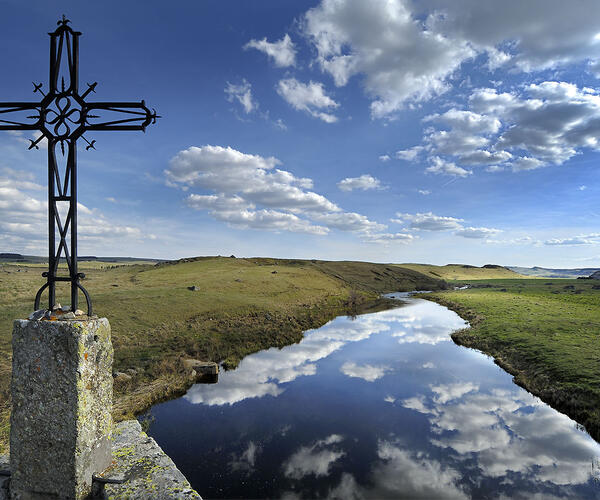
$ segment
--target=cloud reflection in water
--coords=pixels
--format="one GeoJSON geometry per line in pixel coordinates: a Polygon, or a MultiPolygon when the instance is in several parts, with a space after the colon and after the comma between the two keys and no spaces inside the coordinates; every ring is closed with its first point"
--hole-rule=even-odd
{"type": "MultiPolygon", "coordinates": [[[[483,355],[447,342],[451,332],[467,324],[451,311],[428,301],[412,300],[409,306],[350,319],[340,317],[319,329],[307,332],[302,342],[280,349],[271,349],[246,357],[236,370],[222,373],[218,385],[195,385],[184,398],[189,402],[172,411],[189,412],[190,457],[187,471],[184,458],[173,457],[188,476],[197,473],[198,489],[210,496],[265,496],[283,498],[338,498],[342,499],[399,498],[544,498],[600,498],[600,489],[590,478],[590,467],[600,454],[600,446],[577,428],[572,421],[513,384],[510,377],[483,355]],[[198,455],[206,457],[200,474],[198,470],[198,455]],[[208,435],[196,429],[212,429],[208,435]]],[[[168,421],[164,425],[165,436],[170,432],[168,421]]]]}
{"type": "Polygon", "coordinates": [[[599,446],[585,434],[577,429],[573,420],[542,403],[539,399],[516,387],[513,391],[493,389],[488,393],[476,392],[477,386],[471,383],[457,383],[445,386],[430,386],[432,395],[428,397],[423,395],[406,399],[401,403],[406,407],[427,415],[432,427],[433,435],[430,442],[435,446],[452,449],[457,453],[460,460],[468,460],[476,456],[478,465],[486,476],[499,477],[516,472],[541,482],[548,481],[558,485],[573,485],[586,483],[590,478],[590,463],[599,451],[599,446]]]}
{"type": "MultiPolygon", "coordinates": [[[[315,375],[317,371],[316,362],[329,356],[349,343],[361,341],[381,332],[388,332],[402,343],[414,342],[434,345],[441,341],[449,339],[449,335],[453,330],[464,327],[466,323],[456,315],[437,315],[432,313],[434,304],[419,301],[409,307],[403,307],[374,314],[360,316],[353,320],[346,318],[337,318],[319,329],[308,331],[301,342],[281,349],[273,348],[250,355],[243,359],[236,370],[222,373],[217,385],[194,385],[184,397],[193,404],[220,405],[233,404],[246,399],[267,396],[277,396],[285,390],[281,384],[290,383],[298,377],[315,375]]],[[[367,365],[370,369],[351,363],[341,370],[346,374],[372,381],[382,376],[389,367],[367,365]]]]}

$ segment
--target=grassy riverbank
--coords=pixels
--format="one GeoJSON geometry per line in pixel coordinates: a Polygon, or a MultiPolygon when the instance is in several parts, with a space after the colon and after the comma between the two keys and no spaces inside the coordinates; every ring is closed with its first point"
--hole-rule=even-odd
{"type": "MultiPolygon", "coordinates": [[[[364,309],[389,307],[385,302],[378,299],[378,293],[401,290],[438,289],[446,283],[411,270],[380,264],[357,262],[339,262],[267,259],[218,258],[186,259],[172,263],[116,265],[112,263],[82,263],[81,268],[86,273],[85,286],[92,296],[95,313],[110,319],[115,353],[114,370],[128,374],[115,382],[115,419],[128,418],[158,401],[172,397],[184,391],[192,381],[183,368],[181,358],[188,357],[220,362],[233,368],[244,355],[266,348],[287,345],[301,340],[303,331],[320,326],[340,314],[354,314],[364,309]]],[[[8,438],[9,393],[12,320],[26,316],[31,312],[33,297],[43,282],[40,268],[29,265],[1,265],[0,270],[0,302],[4,305],[0,312],[0,452],[8,438]]],[[[58,300],[68,304],[64,289],[58,300]]]]}
{"type": "Polygon", "coordinates": [[[471,322],[472,328],[455,332],[452,336],[456,343],[478,349],[494,357],[496,362],[515,377],[515,382],[583,425],[596,440],[600,440],[600,282],[593,280],[542,279],[503,279],[473,282],[470,289],[431,294],[426,297],[450,308],[471,322]]]}

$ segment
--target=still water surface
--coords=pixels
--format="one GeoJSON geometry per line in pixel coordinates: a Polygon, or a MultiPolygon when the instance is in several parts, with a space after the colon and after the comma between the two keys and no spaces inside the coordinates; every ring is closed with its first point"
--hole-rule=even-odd
{"type": "Polygon", "coordinates": [[[183,398],[152,407],[154,419],[149,431],[204,498],[518,498],[600,498],[600,446],[570,420],[513,384],[510,376],[479,352],[454,345],[449,334],[466,324],[456,313],[429,301],[408,298],[402,307],[355,318],[339,317],[319,329],[307,331],[302,342],[284,348],[267,350],[246,357],[235,371],[221,373],[218,385],[194,385],[183,398]]]}

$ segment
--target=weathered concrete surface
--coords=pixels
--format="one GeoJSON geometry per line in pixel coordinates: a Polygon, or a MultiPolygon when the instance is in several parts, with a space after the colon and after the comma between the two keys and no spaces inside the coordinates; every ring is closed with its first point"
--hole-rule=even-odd
{"type": "MultiPolygon", "coordinates": [[[[112,464],[93,484],[91,499],[100,500],[138,499],[167,500],[194,499],[202,500],[199,494],[192,489],[189,483],[171,460],[154,441],[143,432],[137,419],[118,423],[113,429],[112,454],[112,464]],[[118,481],[122,484],[111,484],[110,481],[118,481]]],[[[8,491],[9,485],[9,476],[0,474],[0,500],[8,500],[10,496],[8,491]]],[[[0,473],[8,470],[10,466],[8,457],[0,455],[0,473]]]]}
{"type": "Polygon", "coordinates": [[[13,357],[11,390],[13,407],[11,417],[10,446],[11,452],[11,499],[42,498],[79,499],[91,493],[92,475],[105,469],[111,463],[112,399],[112,373],[113,351],[108,320],[104,318],[82,321],[39,321],[15,320],[12,341],[13,357]]]}
{"type": "Polygon", "coordinates": [[[116,478],[125,480],[122,484],[95,484],[95,493],[97,498],[108,499],[151,499],[156,500],[179,499],[201,499],[200,495],[192,489],[189,483],[173,462],[163,451],[154,440],[143,432],[138,420],[129,420],[116,425],[113,431],[113,465],[102,475],[107,479],[116,478]]]}
{"type": "Polygon", "coordinates": [[[9,490],[10,476],[6,474],[10,469],[10,462],[8,456],[0,456],[0,500],[9,500],[9,490]]]}

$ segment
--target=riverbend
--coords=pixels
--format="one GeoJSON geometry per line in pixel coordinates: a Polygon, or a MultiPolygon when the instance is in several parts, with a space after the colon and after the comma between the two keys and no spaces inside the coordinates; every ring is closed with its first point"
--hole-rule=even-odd
{"type": "Polygon", "coordinates": [[[571,420],[517,386],[508,375],[482,353],[453,344],[450,333],[468,325],[457,315],[443,306],[424,300],[404,297],[402,307],[352,318],[342,316],[317,329],[306,332],[301,342],[279,349],[268,349],[244,358],[237,369],[222,373],[217,385],[194,385],[184,397],[152,407],[149,431],[200,493],[207,498],[507,498],[600,498],[600,488],[597,483],[600,446],[571,420]]]}

